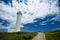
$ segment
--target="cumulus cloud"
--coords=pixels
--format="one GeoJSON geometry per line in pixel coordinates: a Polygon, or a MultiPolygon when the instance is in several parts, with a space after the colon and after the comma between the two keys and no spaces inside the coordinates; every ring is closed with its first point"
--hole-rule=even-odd
{"type": "Polygon", "coordinates": [[[17,2],[16,0],[12,0],[12,3],[13,7],[10,6],[5,4],[4,2],[0,3],[0,14],[1,16],[0,17],[7,20],[11,21],[11,23],[12,27],[14,23],[15,26],[16,21],[16,17],[17,17],[16,13],[19,11],[21,11],[23,15],[22,14],[22,19],[21,20],[22,24],[25,24],[35,22],[34,19],[39,18],[43,18],[47,15],[50,14],[54,14],[59,12],[59,8],[56,6],[58,1],[59,0],[27,0],[27,4],[25,4],[23,0],[23,2],[17,2]]]}
{"type": "Polygon", "coordinates": [[[39,24],[41,25],[47,25],[49,23],[46,21],[44,21],[39,24]]]}
{"type": "Polygon", "coordinates": [[[35,22],[33,21],[35,18],[44,17],[49,14],[53,14],[58,12],[59,11],[57,5],[56,7],[57,3],[57,0],[53,1],[54,0],[48,1],[50,0],[41,0],[43,1],[39,0],[35,1],[37,0],[30,0],[26,3],[28,4],[26,5],[23,3],[25,2],[19,3],[14,0],[13,3],[13,7],[19,11],[20,10],[23,14],[22,21],[22,23],[26,23],[35,22]],[[25,11],[27,13],[24,14],[25,11]],[[41,2],[40,3],[40,1],[41,1],[41,2]],[[31,14],[32,14],[32,15],[31,16],[31,14]]]}
{"type": "Polygon", "coordinates": [[[59,20],[60,16],[60,14],[57,15],[57,16],[51,19],[52,20],[59,21],[60,23],[60,18],[59,20]]]}

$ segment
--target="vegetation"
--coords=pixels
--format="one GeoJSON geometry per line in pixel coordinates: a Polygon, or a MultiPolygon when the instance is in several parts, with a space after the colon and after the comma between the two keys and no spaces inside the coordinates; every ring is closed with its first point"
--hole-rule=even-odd
{"type": "MultiPolygon", "coordinates": [[[[37,35],[38,32],[20,32],[10,33],[4,32],[0,32],[0,40],[29,40],[27,39],[32,40],[33,37],[37,35]]],[[[46,37],[46,40],[60,40],[60,30],[56,30],[58,31],[52,31],[44,32],[46,37]]]]}
{"type": "Polygon", "coordinates": [[[53,31],[45,32],[46,40],[60,40],[60,30],[56,30],[58,31],[53,31]]]}
{"type": "Polygon", "coordinates": [[[0,40],[28,40],[26,39],[32,40],[33,37],[37,35],[37,32],[23,32],[11,33],[4,32],[0,32],[0,40]]]}

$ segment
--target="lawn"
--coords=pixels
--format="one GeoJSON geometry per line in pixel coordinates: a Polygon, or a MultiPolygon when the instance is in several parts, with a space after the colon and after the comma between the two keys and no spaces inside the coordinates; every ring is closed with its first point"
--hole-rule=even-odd
{"type": "Polygon", "coordinates": [[[46,40],[60,40],[60,30],[56,30],[58,31],[53,31],[45,32],[46,40]]]}
{"type": "Polygon", "coordinates": [[[0,33],[0,40],[28,40],[26,39],[32,40],[33,37],[37,35],[37,32],[23,32],[13,33],[1,32],[0,33]]]}

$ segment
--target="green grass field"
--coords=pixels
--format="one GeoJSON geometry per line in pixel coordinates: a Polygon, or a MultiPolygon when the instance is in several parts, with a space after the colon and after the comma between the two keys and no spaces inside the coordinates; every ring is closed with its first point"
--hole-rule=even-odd
{"type": "Polygon", "coordinates": [[[45,32],[46,40],[60,40],[60,30],[56,30],[58,31],[53,31],[45,32]]]}
{"type": "MultiPolygon", "coordinates": [[[[33,38],[34,37],[39,33],[37,32],[23,32],[11,33],[4,32],[0,32],[0,40],[27,40],[26,37],[30,37],[27,39],[32,40],[33,38]]],[[[60,30],[56,31],[51,31],[45,32],[44,31],[45,35],[46,40],[60,40],[60,30]]]]}
{"type": "Polygon", "coordinates": [[[23,32],[13,33],[1,32],[0,33],[0,40],[25,40],[27,36],[28,38],[30,36],[29,40],[32,40],[33,37],[37,35],[37,32],[23,32]]]}

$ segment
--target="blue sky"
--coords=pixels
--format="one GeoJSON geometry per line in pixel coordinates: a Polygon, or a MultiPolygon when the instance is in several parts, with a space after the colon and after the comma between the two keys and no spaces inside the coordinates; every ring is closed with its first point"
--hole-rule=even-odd
{"type": "Polygon", "coordinates": [[[42,31],[55,30],[59,30],[60,28],[60,0],[49,0],[51,1],[47,0],[0,0],[0,27],[2,31],[2,29],[6,29],[6,30],[10,28],[14,28],[15,27],[17,14],[15,14],[19,11],[21,11],[23,15],[22,14],[21,25],[21,31],[42,31]]]}

